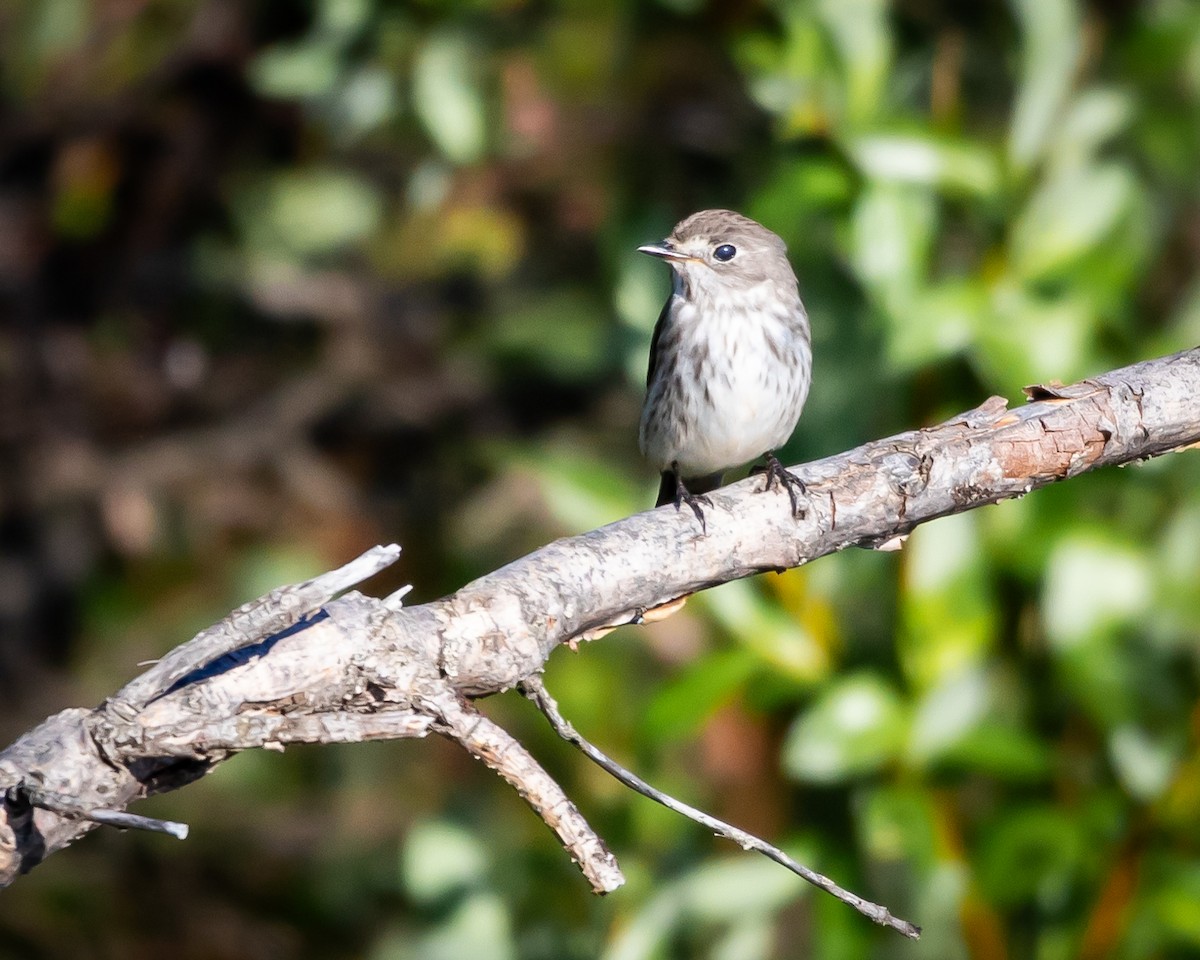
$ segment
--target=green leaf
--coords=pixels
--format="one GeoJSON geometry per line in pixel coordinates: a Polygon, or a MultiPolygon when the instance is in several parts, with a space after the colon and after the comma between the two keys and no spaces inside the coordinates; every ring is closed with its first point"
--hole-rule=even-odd
{"type": "Polygon", "coordinates": [[[93,28],[93,19],[103,15],[86,0],[46,0],[36,5],[31,5],[28,9],[34,16],[24,38],[28,54],[32,54],[40,62],[52,64],[87,41],[90,32],[93,28]]]}
{"type": "Polygon", "coordinates": [[[892,52],[892,34],[888,20],[890,3],[886,0],[817,0],[815,8],[837,51],[842,83],[841,94],[844,106],[844,120],[854,126],[861,126],[886,105],[886,87],[890,71],[892,52]]]}
{"type": "Polygon", "coordinates": [[[413,107],[426,130],[448,159],[458,164],[472,164],[483,156],[486,143],[487,127],[482,89],[477,74],[481,52],[476,44],[464,33],[448,29],[431,34],[417,54],[413,77],[413,107]]]}
{"type": "Polygon", "coordinates": [[[728,583],[706,592],[700,600],[712,613],[717,621],[741,644],[782,675],[786,679],[806,686],[825,677],[830,669],[829,651],[806,629],[750,581],[741,580],[728,583]]]}
{"type": "Polygon", "coordinates": [[[398,110],[399,104],[394,79],[387,71],[373,68],[364,68],[348,74],[337,93],[334,115],[331,119],[342,140],[352,140],[368,132],[379,128],[394,117],[398,110]]]}
{"type": "Polygon", "coordinates": [[[1148,558],[1142,550],[1096,535],[1074,534],[1064,537],[1052,553],[1048,566],[1042,604],[1047,633],[1052,643],[1061,650],[1077,648],[1116,626],[1136,622],[1148,610],[1153,594],[1153,581],[1148,558]]]}
{"type": "Polygon", "coordinates": [[[1019,173],[1026,172],[1041,155],[1059,120],[1073,81],[1082,49],[1082,32],[1077,0],[1011,0],[1021,31],[1020,81],[1009,137],[1009,153],[1011,161],[1019,173]]]}
{"type": "Polygon", "coordinates": [[[1002,906],[1025,904],[1055,905],[1061,903],[1081,871],[1087,846],[1082,823],[1065,808],[1048,806],[1029,806],[1006,813],[998,824],[988,830],[978,857],[978,878],[986,896],[1002,906]]]}
{"type": "Polygon", "coordinates": [[[578,443],[569,440],[552,442],[542,441],[534,445],[500,445],[493,450],[502,467],[517,468],[529,474],[521,482],[539,488],[551,511],[568,529],[590,529],[634,512],[641,504],[647,507],[653,504],[652,494],[645,490],[645,501],[638,503],[644,489],[625,474],[613,472],[606,463],[581,451],[578,443]]]}
{"type": "MultiPolygon", "coordinates": [[[[694,935],[699,926],[710,938],[715,930],[732,928],[731,941],[745,944],[763,944],[763,937],[746,932],[748,926],[760,926],[786,905],[804,894],[808,888],[800,878],[768,861],[747,856],[718,860],[695,869],[676,880],[659,884],[652,897],[640,905],[602,956],[602,960],[651,960],[667,955],[663,952],[676,936],[686,932],[694,935]]],[[[767,960],[771,953],[731,954],[732,947],[724,945],[723,956],[767,960]]],[[[812,858],[795,851],[788,851],[803,861],[812,858]]]]}
{"type": "Polygon", "coordinates": [[[368,24],[375,11],[375,4],[370,0],[322,0],[318,5],[318,19],[316,30],[321,36],[344,43],[354,40],[368,24]]]}
{"type": "Polygon", "coordinates": [[[655,742],[668,742],[691,736],[720,706],[729,701],[761,665],[761,661],[743,647],[711,653],[689,664],[683,672],[663,685],[648,705],[643,718],[644,730],[652,731],[655,742]]]}
{"type": "Polygon", "coordinates": [[[781,32],[751,32],[738,37],[733,51],[745,76],[749,92],[762,108],[778,117],[781,139],[824,132],[830,127],[837,108],[839,81],[835,74],[825,38],[809,7],[788,3],[780,12],[781,32]]]}
{"type": "Polygon", "coordinates": [[[1032,733],[987,720],[944,749],[937,758],[937,768],[952,768],[1017,782],[1031,782],[1045,780],[1053,770],[1053,753],[1052,748],[1032,733]]]}
{"type": "Polygon", "coordinates": [[[974,278],[937,282],[908,293],[903,297],[890,298],[883,313],[887,337],[886,348],[889,368],[899,373],[908,373],[939,360],[961,353],[972,346],[979,317],[988,311],[988,294],[983,284],[974,278]]]}
{"type": "Polygon", "coordinates": [[[818,155],[799,158],[783,157],[775,169],[755,190],[747,214],[772,228],[787,239],[793,239],[810,227],[809,218],[815,211],[844,209],[857,190],[852,171],[843,161],[818,155]],[[806,216],[802,219],[795,217],[796,210],[805,210],[806,216]]]}
{"type": "Polygon", "coordinates": [[[928,867],[933,861],[937,846],[937,814],[928,791],[916,787],[906,786],[886,786],[870,790],[866,795],[859,820],[861,842],[872,859],[885,862],[916,862],[928,867]]]}
{"type": "Polygon", "coordinates": [[[1071,168],[1055,173],[1037,189],[1014,223],[1010,241],[1010,254],[1013,274],[1027,282],[1034,282],[1062,274],[1113,232],[1122,218],[1130,212],[1137,190],[1136,182],[1129,168],[1115,163],[1104,163],[1082,168],[1071,168]]]}
{"type": "Polygon", "coordinates": [[[611,327],[603,304],[576,290],[560,288],[552,293],[504,304],[502,310],[484,330],[489,352],[502,360],[514,360],[538,368],[546,375],[565,382],[578,382],[595,375],[609,363],[611,327]]]}
{"type": "Polygon", "coordinates": [[[750,914],[769,915],[797,897],[806,888],[799,877],[766,860],[747,856],[725,858],[707,864],[694,871],[682,886],[683,900],[690,915],[702,920],[719,923],[730,923],[750,914]]]}
{"type": "Polygon", "coordinates": [[[884,680],[874,674],[857,674],[838,681],[791,727],[783,749],[783,764],[789,775],[798,780],[820,783],[834,783],[877,770],[897,756],[907,731],[907,718],[903,703],[898,693],[884,680]]]}
{"type": "Polygon", "coordinates": [[[997,194],[1001,181],[998,159],[991,150],[981,144],[937,138],[919,133],[904,134],[877,134],[850,139],[846,147],[862,173],[871,180],[942,188],[952,192],[989,198],[997,194]]]}
{"type": "Polygon", "coordinates": [[[338,170],[309,169],[276,174],[265,182],[256,181],[240,192],[237,208],[248,246],[257,254],[289,254],[293,256],[313,256],[336,251],[359,241],[375,231],[382,217],[382,202],[373,184],[351,173],[338,170]]]}
{"type": "Polygon", "coordinates": [[[1096,335],[1100,319],[1086,288],[1072,287],[1060,294],[1049,295],[1034,291],[1009,280],[992,288],[991,309],[975,315],[975,348],[970,358],[993,389],[1010,393],[1017,384],[1029,384],[1055,379],[1069,382],[1096,370],[1096,335]]]}
{"type": "Polygon", "coordinates": [[[1131,795],[1143,801],[1157,800],[1171,784],[1182,756],[1184,745],[1181,736],[1157,735],[1133,725],[1123,725],[1112,731],[1108,739],[1109,754],[1121,783],[1131,795]]]}
{"type": "Polygon", "coordinates": [[[937,211],[932,194],[921,188],[889,184],[874,184],[863,190],[853,214],[851,259],[861,280],[886,306],[900,308],[910,300],[928,271],[929,253],[937,223],[937,211]]]}
{"type": "Polygon", "coordinates": [[[907,587],[900,599],[903,630],[898,639],[897,653],[909,681],[920,690],[954,682],[982,660],[992,648],[999,625],[978,513],[970,513],[943,519],[915,530],[904,552],[907,587]]]}
{"type": "Polygon", "coordinates": [[[478,885],[486,873],[488,859],[485,848],[475,835],[452,823],[435,820],[419,822],[411,828],[403,851],[402,870],[406,891],[418,901],[428,903],[436,901],[462,889],[478,885]]]}
{"type": "Polygon", "coordinates": [[[1052,160],[1057,165],[1073,164],[1081,165],[1092,160],[1098,150],[1128,127],[1135,113],[1135,100],[1128,91],[1110,87],[1095,87],[1080,93],[1070,106],[1062,123],[1057,130],[1052,145],[1052,160]]]}
{"type": "Polygon", "coordinates": [[[266,96],[281,98],[313,98],[330,93],[340,74],[339,49],[327,43],[304,42],[293,45],[278,45],[267,49],[251,62],[249,76],[255,87],[266,96]]]}
{"type": "Polygon", "coordinates": [[[468,957],[472,960],[513,960],[517,955],[511,919],[506,905],[498,894],[478,892],[468,897],[461,903],[429,933],[408,944],[401,941],[391,944],[395,952],[376,954],[371,960],[461,960],[468,957]]]}
{"type": "Polygon", "coordinates": [[[986,673],[978,669],[969,669],[944,679],[936,686],[930,689],[917,703],[910,727],[907,753],[916,765],[927,765],[963,741],[986,717],[993,703],[994,693],[986,673]]]}
{"type": "Polygon", "coordinates": [[[1159,878],[1149,898],[1151,907],[1160,930],[1178,940],[1193,946],[1200,946],[1200,912],[1195,908],[1200,899],[1200,866],[1193,861],[1189,863],[1172,863],[1164,872],[1166,876],[1159,878]]]}

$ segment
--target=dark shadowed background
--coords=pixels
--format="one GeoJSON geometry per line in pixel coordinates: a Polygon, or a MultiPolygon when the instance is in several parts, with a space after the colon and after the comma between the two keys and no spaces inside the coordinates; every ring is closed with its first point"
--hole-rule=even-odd
{"type": "MultiPolygon", "coordinates": [[[[5,742],[60,707],[98,702],[152,659],[265,589],[331,568],[376,542],[400,541],[406,553],[371,591],[414,583],[413,601],[431,599],[539,545],[648,507],[657,483],[636,453],[636,427],[649,334],[669,285],[666,269],[633,251],[699,207],[733,206],[786,238],[813,319],[816,365],[812,397],[786,458],[801,461],[938,419],[1038,380],[1077,378],[1200,342],[1200,5],[1186,0],[648,2],[297,0],[0,0],[0,736],[5,742]]],[[[547,681],[579,729],[661,787],[765,836],[927,930],[916,946],[619,787],[557,741],[514,695],[483,704],[549,766],[615,850],[630,880],[620,893],[595,899],[548,832],[507,787],[451,744],[429,741],[243,755],[204,781],[136,809],[192,824],[189,841],[98,831],[0,894],[0,958],[365,958],[371,960],[554,958],[1161,958],[1200,952],[1200,454],[1099,474],[919,530],[899,555],[855,551],[697,596],[675,618],[553,656],[547,681]]]]}

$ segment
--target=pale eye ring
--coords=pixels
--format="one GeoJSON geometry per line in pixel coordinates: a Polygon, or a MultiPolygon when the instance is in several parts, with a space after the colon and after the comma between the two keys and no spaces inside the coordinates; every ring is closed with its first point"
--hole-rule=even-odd
{"type": "Polygon", "coordinates": [[[733,259],[737,252],[736,247],[728,243],[717,246],[713,253],[714,258],[720,262],[728,262],[733,259]]]}

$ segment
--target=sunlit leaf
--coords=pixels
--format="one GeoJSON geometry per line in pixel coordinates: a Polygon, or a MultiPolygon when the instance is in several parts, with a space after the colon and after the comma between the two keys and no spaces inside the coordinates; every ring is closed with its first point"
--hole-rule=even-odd
{"type": "MultiPolygon", "coordinates": [[[[642,905],[602,957],[602,960],[651,960],[659,956],[675,931],[693,929],[702,923],[709,930],[741,926],[768,917],[805,892],[805,884],[799,877],[762,858],[743,856],[709,863],[659,887],[652,898],[642,905]]],[[[751,954],[746,960],[757,960],[757,955],[751,954]]],[[[762,942],[757,937],[745,942],[762,942]]],[[[803,860],[804,854],[792,852],[803,860]]]]}
{"type": "Polygon", "coordinates": [[[828,651],[804,626],[759,591],[754,584],[744,580],[731,582],[705,593],[702,599],[718,623],[744,646],[791,681],[806,685],[825,676],[830,667],[828,651]]]}
{"type": "Polygon", "coordinates": [[[292,171],[275,175],[264,184],[256,183],[243,192],[239,204],[246,234],[256,253],[280,252],[294,255],[317,255],[337,250],[362,239],[375,230],[382,216],[381,200],[374,186],[364,179],[346,171],[313,169],[292,171]]]}
{"type": "Polygon", "coordinates": [[[852,139],[847,145],[851,156],[865,175],[873,180],[938,187],[954,192],[964,192],[986,197],[994,195],[1000,184],[999,159],[983,144],[949,140],[916,134],[873,134],[852,139]]]}
{"type": "Polygon", "coordinates": [[[481,157],[486,146],[487,128],[482,90],[478,77],[480,50],[466,34],[448,29],[430,35],[421,47],[414,66],[413,87],[413,105],[426,130],[448,159],[459,164],[472,163],[481,157]]]}
{"type": "Polygon", "coordinates": [[[840,83],[835,76],[820,25],[808,7],[790,3],[781,10],[782,34],[751,32],[739,36],[734,51],[745,73],[750,94],[765,110],[777,116],[782,138],[815,133],[827,128],[836,109],[840,83]]]}
{"type": "Polygon", "coordinates": [[[885,0],[816,0],[815,9],[829,34],[838,53],[838,62],[844,85],[845,118],[851,125],[859,125],[868,120],[884,106],[887,80],[891,63],[892,34],[888,25],[889,3],[885,0]]]}
{"type": "Polygon", "coordinates": [[[1134,796],[1144,800],[1156,800],[1171,783],[1181,756],[1183,745],[1179,737],[1156,736],[1145,730],[1132,725],[1124,725],[1113,731],[1108,738],[1109,753],[1122,784],[1134,796]]]}
{"type": "Polygon", "coordinates": [[[517,955],[511,920],[506,904],[498,894],[481,892],[470,895],[452,911],[433,931],[418,938],[412,944],[394,943],[395,952],[374,956],[370,960],[459,960],[467,956],[476,960],[513,960],[517,955]]]}
{"type": "Polygon", "coordinates": [[[885,326],[887,358],[890,367],[898,372],[908,372],[962,352],[974,347],[977,325],[989,308],[989,294],[983,283],[973,279],[941,281],[906,292],[904,296],[888,298],[883,316],[885,326]]]}
{"type": "Polygon", "coordinates": [[[801,879],[788,871],[779,869],[771,862],[751,855],[720,859],[697,870],[688,878],[682,888],[686,909],[695,917],[714,922],[731,922],[750,913],[766,914],[772,912],[796,897],[806,887],[801,879]]]}
{"type": "Polygon", "coordinates": [[[880,677],[869,674],[857,674],[838,681],[830,687],[812,707],[800,716],[789,732],[783,751],[783,763],[789,775],[799,780],[815,782],[835,782],[876,770],[896,757],[907,731],[906,712],[898,693],[880,677]]]}
{"type": "Polygon", "coordinates": [[[1052,158],[1055,163],[1081,165],[1091,159],[1099,148],[1126,128],[1133,118],[1135,107],[1134,99],[1127,91],[1106,87],[1095,87],[1080,93],[1070,105],[1062,124],[1057,128],[1052,145],[1052,158]]]}
{"type": "Polygon", "coordinates": [[[871,186],[863,191],[854,210],[851,254],[857,271],[865,284],[874,289],[885,304],[903,304],[911,297],[927,273],[929,252],[937,221],[937,214],[932,195],[927,191],[916,187],[880,184],[871,186]]]}
{"type": "Polygon", "coordinates": [[[346,76],[337,96],[337,110],[334,117],[339,135],[345,140],[352,140],[379,127],[394,117],[399,108],[398,97],[393,78],[383,70],[366,68],[354,72],[346,76]]]}
{"type": "Polygon", "coordinates": [[[1095,536],[1075,535],[1065,537],[1055,550],[1048,566],[1043,603],[1045,622],[1049,637],[1059,648],[1068,649],[1082,644],[1099,632],[1123,623],[1130,623],[1143,614],[1151,600],[1153,583],[1146,556],[1134,548],[1109,539],[1095,536]]]}
{"type": "Polygon", "coordinates": [[[1014,273],[1028,282],[1060,274],[1112,233],[1121,218],[1128,213],[1135,194],[1135,180],[1130,170],[1122,165],[1106,163],[1083,168],[1073,168],[1057,173],[1038,188],[1013,224],[1010,249],[1014,273]]]}
{"type": "Polygon", "coordinates": [[[993,705],[994,694],[988,676],[982,670],[962,670],[959,674],[945,677],[935,686],[928,690],[915,706],[910,728],[907,755],[917,765],[926,765],[959,744],[979,726],[993,705]]]}
{"type": "MultiPolygon", "coordinates": [[[[956,683],[987,655],[999,627],[977,515],[972,513],[946,518],[915,531],[903,553],[908,587],[900,601],[904,629],[898,640],[897,653],[909,679],[921,689],[956,683]]],[[[939,725],[934,718],[933,731],[939,725]]]]}
{"type": "Polygon", "coordinates": [[[1164,871],[1167,875],[1157,880],[1150,894],[1149,900],[1158,928],[1170,938],[1193,947],[1200,946],[1200,913],[1193,908],[1200,897],[1200,864],[1177,861],[1164,871]]]}
{"type": "Polygon", "coordinates": [[[281,45],[268,49],[258,56],[251,66],[250,76],[257,89],[267,96],[296,98],[322,96],[332,89],[339,76],[339,51],[330,45],[316,42],[306,42],[292,46],[281,45]]]}
{"type": "Polygon", "coordinates": [[[1069,381],[1085,376],[1095,369],[1096,334],[1100,319],[1088,292],[1074,288],[1059,296],[1032,291],[1023,286],[1007,282],[992,288],[989,308],[973,316],[975,327],[971,359],[992,389],[1005,394],[1011,394],[1015,387],[1055,379],[1069,381]]]}
{"type": "Polygon", "coordinates": [[[845,208],[855,194],[852,172],[848,165],[825,157],[788,158],[754,191],[747,214],[772,228],[792,244],[803,239],[811,228],[813,216],[818,211],[845,208]]]}
{"type": "Polygon", "coordinates": [[[366,26],[375,9],[375,4],[370,0],[322,0],[317,4],[318,20],[317,29],[321,35],[344,41],[351,39],[366,26]]]}
{"type": "Polygon", "coordinates": [[[405,888],[413,898],[426,902],[438,900],[458,890],[478,884],[487,864],[487,853],[477,837],[458,826],[446,821],[424,821],[416,824],[410,829],[403,851],[402,870],[405,888]]]}
{"type": "Polygon", "coordinates": [[[1021,29],[1021,55],[1018,93],[1009,136],[1009,155],[1017,171],[1024,171],[1039,158],[1057,123],[1069,93],[1082,49],[1082,34],[1077,0],[1010,0],[1021,29]]]}
{"type": "MultiPolygon", "coordinates": [[[[544,441],[533,446],[505,445],[493,450],[500,468],[517,468],[524,474],[521,484],[540,491],[551,511],[568,530],[587,530],[619,518],[637,510],[642,488],[625,473],[615,472],[603,461],[581,449],[578,443],[566,438],[544,441]]],[[[644,505],[648,507],[654,502],[648,497],[644,505]]],[[[481,504],[489,515],[488,504],[481,504]]]]}

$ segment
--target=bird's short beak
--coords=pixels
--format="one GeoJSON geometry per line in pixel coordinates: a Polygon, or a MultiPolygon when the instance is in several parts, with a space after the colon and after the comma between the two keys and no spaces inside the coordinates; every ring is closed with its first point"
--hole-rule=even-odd
{"type": "Polygon", "coordinates": [[[667,239],[658,244],[650,244],[641,246],[637,248],[638,252],[667,260],[676,261],[680,261],[690,259],[688,256],[674,249],[667,239]]]}

